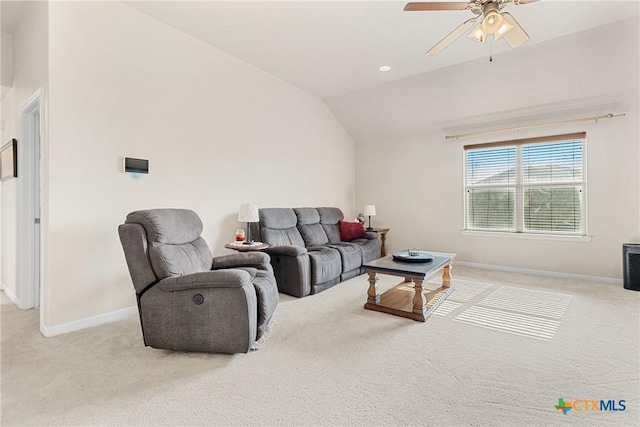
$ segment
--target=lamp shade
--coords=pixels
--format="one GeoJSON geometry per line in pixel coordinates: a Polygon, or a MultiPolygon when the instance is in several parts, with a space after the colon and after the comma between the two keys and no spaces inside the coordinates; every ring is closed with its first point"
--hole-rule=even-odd
{"type": "Polygon", "coordinates": [[[244,203],[240,207],[238,218],[238,222],[258,222],[259,220],[258,208],[256,204],[244,203]]]}
{"type": "Polygon", "coordinates": [[[365,205],[363,214],[366,216],[375,216],[376,214],[376,210],[375,205],[365,205]]]}

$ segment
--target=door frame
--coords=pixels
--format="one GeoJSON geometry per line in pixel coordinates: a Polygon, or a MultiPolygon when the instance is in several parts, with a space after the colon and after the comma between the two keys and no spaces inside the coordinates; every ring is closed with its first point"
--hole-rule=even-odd
{"type": "MultiPolygon", "coordinates": [[[[44,234],[42,230],[42,206],[36,206],[36,186],[43,182],[43,177],[39,177],[40,182],[36,182],[37,169],[36,164],[36,154],[42,161],[44,150],[44,90],[40,87],[22,107],[20,116],[21,138],[18,144],[17,218],[17,286],[16,290],[19,308],[25,309],[41,307],[43,298],[44,234]],[[34,218],[39,218],[40,222],[37,233],[34,224],[34,218]],[[35,132],[36,126],[39,131],[35,132]]],[[[40,323],[42,324],[43,315],[41,310],[40,323]]],[[[43,168],[38,172],[43,173],[43,168]]]]}

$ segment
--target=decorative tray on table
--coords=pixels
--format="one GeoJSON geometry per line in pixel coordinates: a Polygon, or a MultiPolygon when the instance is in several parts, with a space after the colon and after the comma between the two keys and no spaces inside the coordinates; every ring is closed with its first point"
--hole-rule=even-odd
{"type": "Polygon", "coordinates": [[[409,262],[425,262],[432,261],[434,257],[431,253],[414,249],[409,249],[407,250],[401,251],[393,253],[393,259],[395,260],[409,262]]]}
{"type": "Polygon", "coordinates": [[[241,248],[239,249],[245,248],[245,249],[249,248],[253,248],[257,246],[262,246],[265,244],[262,242],[255,242],[253,241],[249,243],[245,243],[244,241],[235,241],[224,245],[230,248],[241,248]]]}

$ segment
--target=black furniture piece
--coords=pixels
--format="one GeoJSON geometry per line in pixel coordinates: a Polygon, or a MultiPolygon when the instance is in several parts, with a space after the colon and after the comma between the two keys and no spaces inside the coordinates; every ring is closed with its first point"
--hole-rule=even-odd
{"type": "Polygon", "coordinates": [[[625,289],[640,291],[640,244],[623,244],[623,285],[625,289]]]}

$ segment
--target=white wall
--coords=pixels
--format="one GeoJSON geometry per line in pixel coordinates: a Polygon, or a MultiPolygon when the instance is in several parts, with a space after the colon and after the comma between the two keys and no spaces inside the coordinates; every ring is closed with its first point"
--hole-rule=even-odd
{"type": "Polygon", "coordinates": [[[387,240],[391,250],[417,247],[458,253],[458,259],[469,262],[621,279],[623,242],[640,242],[639,109],[639,28],[638,17],[541,44],[522,47],[495,57],[493,61],[479,60],[331,99],[329,105],[357,142],[357,206],[374,203],[379,214],[373,219],[374,225],[391,227],[387,240]],[[567,133],[575,131],[587,131],[588,225],[591,242],[585,242],[491,237],[463,234],[463,144],[567,133]],[[606,121],[556,126],[466,139],[444,141],[448,132],[488,129],[600,114],[627,112],[627,117],[606,121]]]}
{"type": "MultiPolygon", "coordinates": [[[[15,31],[12,36],[13,42],[13,84],[2,100],[2,117],[5,121],[5,127],[0,140],[3,144],[14,138],[18,139],[18,156],[22,150],[20,130],[20,111],[29,98],[33,95],[38,88],[44,88],[46,98],[48,83],[48,2],[37,2],[27,2],[22,6],[19,21],[15,26],[15,31]]],[[[17,216],[17,195],[18,181],[22,179],[19,169],[17,179],[6,180],[1,183],[1,234],[2,248],[1,252],[2,272],[2,282],[8,295],[13,299],[20,298],[17,288],[16,267],[16,257],[17,243],[16,238],[17,216]]],[[[46,141],[46,130],[44,128],[42,137],[46,141]]],[[[46,119],[46,102],[45,104],[45,121],[46,119]]]]}
{"type": "Polygon", "coordinates": [[[2,91],[3,97],[13,85],[13,38],[12,34],[2,32],[1,37],[1,70],[0,70],[2,91]]]}
{"type": "Polygon", "coordinates": [[[50,7],[50,125],[48,246],[45,312],[44,323],[50,327],[135,305],[133,290],[116,230],[129,211],[160,207],[183,207],[195,210],[205,222],[204,236],[215,254],[230,253],[222,247],[235,236],[239,204],[250,201],[261,206],[341,206],[347,215],[355,215],[355,143],[320,99],[117,2],[53,2],[50,7]],[[120,172],[123,155],[150,159],[150,175],[137,178],[120,172]]]}

